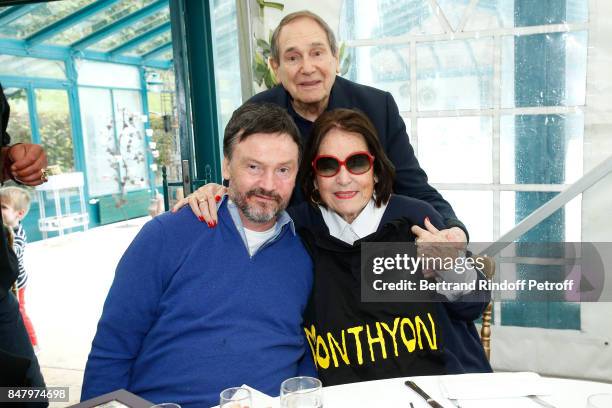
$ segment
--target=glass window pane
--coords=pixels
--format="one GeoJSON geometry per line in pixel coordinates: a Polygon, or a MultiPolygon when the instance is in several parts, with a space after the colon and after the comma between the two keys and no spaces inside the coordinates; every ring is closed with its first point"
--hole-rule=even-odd
{"type": "Polygon", "coordinates": [[[418,118],[418,156],[420,164],[426,171],[431,182],[456,183],[492,183],[492,117],[475,117],[418,118]],[[448,171],[450,165],[453,171],[448,171]]]}
{"type": "Polygon", "coordinates": [[[48,60],[35,58],[6,55],[0,55],[0,75],[4,75],[20,77],[39,77],[57,79],[65,79],[65,66],[63,61],[55,60],[48,60]]]}
{"type": "Polygon", "coordinates": [[[485,38],[477,40],[461,40],[421,43],[417,47],[418,108],[420,111],[429,110],[482,109],[492,108],[493,53],[494,47],[492,38],[485,38]]]}
{"type": "Polygon", "coordinates": [[[146,158],[147,151],[145,146],[142,105],[139,91],[117,91],[113,91],[115,110],[115,123],[120,155],[117,159],[121,160],[120,164],[122,179],[125,185],[127,191],[147,188],[149,184],[147,163],[146,158]]]}
{"type": "Polygon", "coordinates": [[[68,96],[66,90],[42,89],[35,89],[39,132],[41,139],[41,144],[46,150],[49,165],[59,165],[62,171],[66,172],[70,172],[74,170],[74,154],[73,143],[68,96]]]}
{"type": "Polygon", "coordinates": [[[56,1],[46,2],[37,7],[27,14],[8,24],[0,26],[0,37],[22,39],[27,37],[55,22],[75,12],[79,9],[95,1],[96,0],[72,0],[70,1],[56,1]]]}
{"type": "Polygon", "coordinates": [[[553,33],[503,38],[502,53],[502,104],[503,108],[522,107],[553,106],[579,106],[585,104],[587,50],[588,38],[587,31],[567,33],[553,33]]]}
{"type": "Polygon", "coordinates": [[[459,220],[463,222],[467,228],[470,236],[470,242],[493,242],[493,192],[489,191],[479,191],[439,190],[443,197],[450,203],[456,214],[459,220]]]}
{"type": "Polygon", "coordinates": [[[30,122],[28,102],[28,94],[25,88],[6,88],[4,91],[11,109],[10,118],[7,129],[8,134],[11,136],[11,143],[31,143],[32,141],[31,123],[30,122]]]}
{"type": "Polygon", "coordinates": [[[437,3],[440,7],[444,16],[450,25],[453,31],[457,31],[457,30],[468,7],[470,0],[437,0],[437,3]]]}
{"type": "MultiPolygon", "coordinates": [[[[501,316],[501,324],[511,326],[538,327],[558,329],[580,329],[580,304],[562,301],[558,302],[529,302],[520,298],[514,301],[502,303],[501,316]]],[[[582,197],[578,196],[520,237],[518,241],[547,243],[562,242],[581,242],[581,229],[582,197]]],[[[542,205],[557,195],[557,192],[522,192],[506,191],[500,193],[500,227],[502,235],[509,230],[542,205]]],[[[564,267],[552,265],[547,266],[516,263],[517,264],[500,264],[500,272],[504,279],[510,279],[515,276],[519,279],[542,279],[542,274],[546,273],[546,280],[563,280],[568,272],[564,267]]],[[[540,246],[533,246],[529,248],[517,246],[502,251],[502,256],[549,257],[555,249],[553,245],[540,246]]]]}
{"type": "MultiPolygon", "coordinates": [[[[579,195],[521,237],[521,240],[529,242],[581,242],[581,218],[582,196],[579,195]]],[[[506,233],[526,217],[559,193],[555,192],[526,192],[502,191],[500,195],[500,231],[502,235],[506,233]]]]}
{"type": "Polygon", "coordinates": [[[501,183],[508,184],[559,184],[575,182],[583,173],[582,167],[584,126],[584,114],[580,112],[563,115],[501,115],[500,162],[500,171],[501,183]]]}
{"type": "Polygon", "coordinates": [[[141,9],[155,0],[123,0],[100,12],[95,14],[53,37],[48,42],[60,45],[69,45],[113,23],[128,15],[141,9]]]}
{"type": "Polygon", "coordinates": [[[409,46],[368,46],[366,47],[358,47],[350,49],[351,61],[349,69],[346,77],[361,84],[370,86],[387,91],[392,93],[400,111],[410,111],[410,69],[409,46]]]}
{"type": "Polygon", "coordinates": [[[153,135],[151,139],[155,144],[155,148],[159,153],[158,157],[154,157],[153,162],[158,167],[154,170],[156,178],[155,185],[162,185],[162,166],[166,166],[168,181],[178,181],[181,177],[181,163],[180,144],[178,130],[178,119],[176,115],[175,98],[175,79],[173,70],[162,71],[158,70],[147,70],[148,77],[152,79],[157,77],[156,81],[147,81],[147,96],[149,112],[150,126],[153,131],[153,135]]]}
{"type": "Polygon", "coordinates": [[[583,23],[588,21],[588,0],[565,0],[565,9],[550,4],[550,2],[521,2],[532,7],[540,4],[548,9],[543,12],[535,7],[532,13],[525,13],[527,21],[519,24],[515,24],[515,14],[517,11],[524,12],[517,9],[516,1],[510,0],[480,0],[470,15],[464,31],[471,31],[501,28],[509,28],[517,26],[531,26],[564,23],[583,23]]]}
{"type": "Polygon", "coordinates": [[[91,46],[92,49],[103,51],[108,51],[150,30],[151,29],[169,21],[169,9],[166,7],[157,12],[118,32],[110,36],[91,46]]]}
{"type": "Polygon", "coordinates": [[[139,70],[136,66],[106,63],[90,61],[80,61],[77,63],[78,81],[79,85],[85,85],[107,87],[128,88],[139,89],[141,86],[141,79],[139,70]]]}
{"type": "Polygon", "coordinates": [[[163,34],[162,34],[130,51],[126,53],[126,55],[137,56],[141,56],[153,50],[158,47],[168,43],[172,40],[171,32],[169,31],[163,34]]]}
{"type": "Polygon", "coordinates": [[[242,104],[242,95],[240,75],[239,53],[238,42],[238,32],[236,12],[236,2],[232,0],[218,0],[211,4],[213,19],[213,26],[214,38],[213,45],[217,103],[218,110],[220,139],[222,138],[224,128],[235,109],[242,104]]]}
{"type": "Polygon", "coordinates": [[[115,149],[115,138],[113,122],[111,95],[109,90],[103,89],[84,88],[80,87],[79,94],[83,132],[83,141],[86,159],[89,194],[93,196],[98,196],[117,193],[119,191],[116,179],[118,175],[111,166],[114,161],[110,153],[115,149]]]}
{"type": "Polygon", "coordinates": [[[444,32],[437,17],[431,7],[429,1],[419,0],[343,0],[340,22],[340,38],[344,40],[392,37],[410,34],[438,34],[444,32]]]}

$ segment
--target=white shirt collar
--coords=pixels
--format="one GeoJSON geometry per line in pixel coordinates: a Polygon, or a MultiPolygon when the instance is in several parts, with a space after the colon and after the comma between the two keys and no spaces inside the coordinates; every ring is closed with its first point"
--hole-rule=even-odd
{"type": "Polygon", "coordinates": [[[377,230],[387,206],[387,202],[376,208],[374,200],[372,198],[360,213],[350,225],[339,215],[330,209],[319,206],[324,221],[328,228],[331,235],[347,243],[352,245],[355,241],[371,234],[377,230]]]}

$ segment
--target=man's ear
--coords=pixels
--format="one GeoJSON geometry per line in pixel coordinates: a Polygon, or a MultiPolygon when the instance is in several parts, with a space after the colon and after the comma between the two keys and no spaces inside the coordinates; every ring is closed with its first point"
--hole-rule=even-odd
{"type": "Polygon", "coordinates": [[[224,156],[222,163],[222,175],[223,179],[229,180],[231,179],[230,172],[230,160],[226,157],[224,156]]]}
{"type": "Polygon", "coordinates": [[[271,57],[268,58],[268,63],[269,67],[273,70],[275,76],[278,80],[278,74],[279,64],[271,57]]]}
{"type": "Polygon", "coordinates": [[[341,70],[339,57],[339,53],[338,51],[337,53],[338,55],[337,55],[334,57],[336,62],[336,73],[339,74],[340,74],[341,70]]]}

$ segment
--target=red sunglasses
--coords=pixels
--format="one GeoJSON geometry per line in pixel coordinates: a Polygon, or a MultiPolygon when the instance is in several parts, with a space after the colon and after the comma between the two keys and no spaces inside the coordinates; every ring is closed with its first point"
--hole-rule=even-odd
{"type": "Polygon", "coordinates": [[[363,174],[369,171],[372,167],[375,158],[368,151],[359,151],[351,154],[343,161],[336,157],[331,155],[322,155],[316,156],[312,163],[312,166],[316,174],[323,177],[331,177],[336,175],[340,170],[341,166],[345,166],[348,171],[352,174],[357,175],[363,174]]]}

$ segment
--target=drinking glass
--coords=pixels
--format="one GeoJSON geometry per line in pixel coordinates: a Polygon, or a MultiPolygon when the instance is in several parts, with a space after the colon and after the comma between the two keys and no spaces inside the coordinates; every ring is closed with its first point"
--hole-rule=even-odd
{"type": "Polygon", "coordinates": [[[587,398],[587,408],[608,408],[612,407],[612,394],[604,393],[599,394],[595,394],[591,395],[587,398]]]}
{"type": "Polygon", "coordinates": [[[150,408],[180,408],[182,407],[178,404],[174,403],[161,403],[159,404],[154,405],[150,408]]]}
{"type": "Polygon", "coordinates": [[[246,388],[240,387],[233,387],[223,390],[220,394],[220,408],[250,408],[252,405],[251,395],[250,391],[246,388]]]}
{"type": "Polygon", "coordinates": [[[322,408],[323,404],[322,385],[320,380],[310,377],[296,377],[285,380],[281,385],[280,396],[280,404],[281,408],[322,408]]]}

